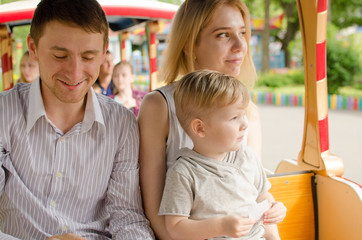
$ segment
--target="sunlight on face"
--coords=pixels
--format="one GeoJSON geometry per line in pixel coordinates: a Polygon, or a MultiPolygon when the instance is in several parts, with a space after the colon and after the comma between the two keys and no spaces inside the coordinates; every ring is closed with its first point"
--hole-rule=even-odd
{"type": "Polygon", "coordinates": [[[32,39],[28,40],[29,49],[38,59],[39,65],[43,98],[48,101],[58,101],[66,103],[74,103],[82,101],[98,76],[100,66],[104,59],[105,53],[103,43],[103,34],[87,32],[81,28],[55,21],[51,21],[46,26],[37,47],[32,39]]]}
{"type": "Polygon", "coordinates": [[[240,11],[236,8],[226,5],[222,5],[216,10],[212,19],[209,25],[201,31],[197,45],[195,47],[195,54],[196,58],[195,65],[196,70],[203,69],[208,69],[218,71],[233,76],[237,76],[240,71],[240,67],[244,59],[247,52],[247,45],[245,37],[245,24],[240,11]]]}

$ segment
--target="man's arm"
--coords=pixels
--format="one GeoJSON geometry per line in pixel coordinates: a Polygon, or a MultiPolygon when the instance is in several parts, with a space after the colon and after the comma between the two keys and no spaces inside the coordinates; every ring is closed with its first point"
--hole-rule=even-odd
{"type": "Polygon", "coordinates": [[[121,132],[124,135],[120,137],[121,144],[115,158],[111,178],[109,182],[107,194],[107,208],[110,215],[110,223],[109,230],[112,235],[113,239],[138,239],[142,240],[149,239],[154,239],[153,233],[145,216],[143,211],[139,183],[139,167],[138,163],[139,143],[138,125],[137,124],[133,113],[130,112],[122,116],[127,119],[122,124],[124,127],[121,132]]]}
{"type": "MultiPolygon", "coordinates": [[[[6,158],[8,154],[4,148],[2,142],[1,135],[0,138],[0,198],[3,193],[5,185],[5,172],[3,168],[3,162],[5,158],[6,158]]],[[[5,234],[0,231],[0,239],[3,240],[18,240],[18,239],[9,235],[5,234]]]]}

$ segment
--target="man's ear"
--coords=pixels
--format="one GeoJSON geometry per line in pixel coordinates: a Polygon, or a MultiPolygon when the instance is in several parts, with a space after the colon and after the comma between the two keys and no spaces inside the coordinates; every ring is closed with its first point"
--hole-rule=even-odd
{"type": "Polygon", "coordinates": [[[30,57],[35,60],[38,61],[38,59],[36,45],[33,39],[30,35],[30,33],[27,37],[27,42],[29,54],[30,57]]]}
{"type": "Polygon", "coordinates": [[[206,135],[204,123],[201,119],[195,118],[197,119],[192,120],[191,125],[191,129],[193,133],[197,136],[201,138],[204,138],[206,135]]]}

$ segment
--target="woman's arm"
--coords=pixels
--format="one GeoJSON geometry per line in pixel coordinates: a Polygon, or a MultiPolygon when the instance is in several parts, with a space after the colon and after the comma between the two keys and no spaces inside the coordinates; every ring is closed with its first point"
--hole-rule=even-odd
{"type": "Polygon", "coordinates": [[[249,131],[247,141],[247,145],[251,147],[256,153],[260,161],[261,161],[262,138],[261,126],[260,115],[257,107],[254,103],[250,102],[250,106],[249,107],[247,116],[248,118],[248,127],[249,131]]]}
{"type": "Polygon", "coordinates": [[[264,213],[263,220],[263,221],[265,228],[265,232],[266,230],[264,237],[268,240],[278,240],[280,239],[278,229],[276,224],[282,222],[286,214],[287,209],[286,208],[282,202],[275,202],[274,198],[270,192],[264,192],[263,194],[259,195],[258,199],[257,197],[257,202],[261,202],[266,199],[267,199],[271,205],[270,209],[264,213]]]}
{"type": "Polygon", "coordinates": [[[164,216],[158,216],[159,208],[163,192],[165,182],[166,170],[166,142],[168,134],[169,124],[168,108],[165,100],[159,92],[152,92],[147,94],[142,101],[138,115],[138,121],[140,133],[140,183],[143,202],[145,213],[150,221],[153,230],[158,239],[171,239],[167,233],[164,220],[164,216]]]}
{"type": "Polygon", "coordinates": [[[211,218],[203,220],[192,220],[187,217],[182,216],[170,215],[165,216],[166,225],[167,229],[172,237],[172,238],[176,240],[181,239],[194,240],[207,239],[220,236],[227,236],[235,238],[241,237],[249,233],[253,226],[256,221],[251,219],[242,217],[235,215],[230,215],[223,217],[219,217],[211,218]]]}

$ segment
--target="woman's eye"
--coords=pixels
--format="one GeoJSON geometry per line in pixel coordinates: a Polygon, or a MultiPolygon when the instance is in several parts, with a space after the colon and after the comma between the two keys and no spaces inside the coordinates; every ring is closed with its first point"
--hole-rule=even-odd
{"type": "Polygon", "coordinates": [[[224,38],[222,37],[228,37],[228,34],[226,33],[221,33],[216,36],[224,38]]]}
{"type": "Polygon", "coordinates": [[[245,31],[241,32],[240,31],[240,36],[243,37],[247,34],[246,33],[245,31]]]}

